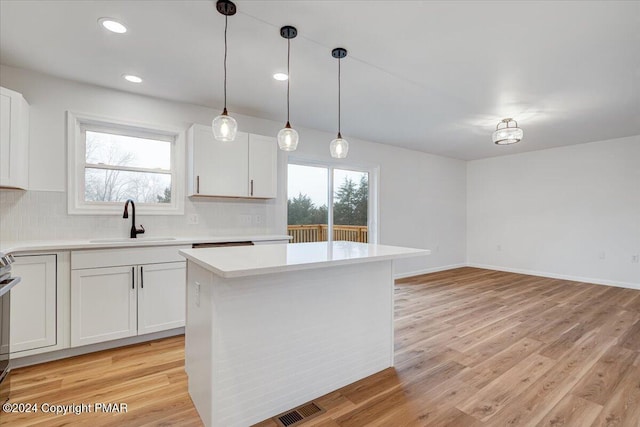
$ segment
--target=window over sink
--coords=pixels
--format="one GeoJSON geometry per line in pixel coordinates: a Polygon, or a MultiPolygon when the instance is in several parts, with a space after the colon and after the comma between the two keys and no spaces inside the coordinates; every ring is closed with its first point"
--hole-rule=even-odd
{"type": "Polygon", "coordinates": [[[121,212],[123,204],[127,199],[133,199],[140,214],[182,214],[184,210],[183,184],[184,144],[184,131],[156,125],[146,125],[68,112],[68,150],[69,156],[68,187],[68,209],[70,214],[110,214],[121,212]]]}

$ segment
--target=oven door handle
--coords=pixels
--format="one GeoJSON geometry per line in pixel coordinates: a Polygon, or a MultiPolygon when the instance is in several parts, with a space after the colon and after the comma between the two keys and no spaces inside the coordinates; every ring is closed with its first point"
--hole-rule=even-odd
{"type": "Polygon", "coordinates": [[[4,281],[0,283],[0,297],[9,292],[11,288],[20,283],[21,279],[20,277],[13,277],[6,282],[4,281]]]}

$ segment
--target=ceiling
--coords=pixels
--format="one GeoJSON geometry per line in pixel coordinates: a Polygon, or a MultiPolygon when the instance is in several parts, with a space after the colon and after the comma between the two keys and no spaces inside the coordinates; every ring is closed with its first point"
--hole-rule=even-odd
{"type": "MultiPolygon", "coordinates": [[[[468,160],[640,134],[640,1],[529,2],[474,1],[237,1],[238,14],[229,18],[228,111],[285,122],[287,85],[271,78],[276,71],[286,71],[286,41],[279,36],[279,27],[288,24],[298,27],[298,37],[292,40],[291,121],[294,126],[337,132],[337,61],[330,56],[332,47],[346,47],[350,53],[342,62],[342,135],[468,160]],[[524,131],[524,141],[513,146],[495,146],[490,135],[503,117],[514,117],[524,131]]],[[[223,17],[216,12],[214,0],[38,1],[0,1],[0,63],[79,81],[146,95],[219,108],[222,104],[223,17]],[[100,17],[116,17],[130,29],[125,35],[110,34],[97,25],[100,17]],[[121,79],[123,73],[139,74],[146,80],[138,86],[121,79]]]]}

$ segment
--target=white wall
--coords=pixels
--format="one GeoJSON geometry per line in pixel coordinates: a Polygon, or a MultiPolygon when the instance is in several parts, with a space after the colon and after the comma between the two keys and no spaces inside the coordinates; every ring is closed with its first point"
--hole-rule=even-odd
{"type": "MultiPolygon", "coordinates": [[[[207,123],[213,116],[213,110],[197,106],[170,102],[65,80],[26,70],[0,65],[0,85],[21,92],[30,105],[29,192],[0,190],[0,239],[4,241],[46,239],[113,237],[126,237],[129,223],[118,216],[90,215],[67,215],[66,200],[67,147],[66,130],[66,111],[70,110],[152,124],[163,124],[187,129],[193,122],[207,123]]],[[[188,225],[185,215],[149,216],[139,215],[138,219],[148,231],[147,235],[156,236],[179,235],[185,236],[202,235],[273,233],[277,231],[275,216],[277,201],[254,201],[210,199],[186,199],[185,214],[199,214],[199,225],[188,225]],[[240,215],[258,216],[263,221],[258,225],[242,225],[240,215]]]]}
{"type": "MultiPolygon", "coordinates": [[[[380,243],[431,249],[434,253],[428,257],[404,260],[397,265],[397,274],[402,275],[466,264],[595,282],[640,287],[640,264],[631,264],[631,256],[640,252],[640,136],[467,162],[350,138],[351,146],[348,159],[341,163],[380,167],[379,204],[380,243]]],[[[65,80],[21,69],[0,66],[0,85],[22,92],[30,104],[30,192],[0,190],[0,240],[20,240],[127,236],[128,224],[119,217],[91,216],[66,215],[66,146],[65,111],[70,110],[143,122],[158,123],[186,128],[195,122],[207,125],[218,109],[161,100],[65,80]]],[[[201,224],[188,226],[185,216],[140,216],[150,235],[211,235],[249,233],[284,233],[286,229],[286,154],[279,152],[279,197],[272,201],[255,201],[186,199],[185,214],[198,213],[201,224]],[[263,216],[261,225],[242,226],[240,215],[263,216]]],[[[327,147],[334,134],[307,129],[298,129],[301,135],[299,149],[293,154],[298,158],[331,161],[327,147]]],[[[241,130],[266,135],[275,135],[283,123],[235,114],[241,130]]]]}
{"type": "MultiPolygon", "coordinates": [[[[68,110],[141,122],[165,124],[186,129],[193,123],[210,124],[211,120],[221,110],[188,104],[167,101],[70,81],[18,68],[0,66],[0,84],[23,94],[30,105],[30,190],[26,192],[0,190],[0,240],[19,240],[119,236],[127,236],[128,224],[120,218],[97,216],[66,215],[66,134],[65,115],[68,110]]],[[[466,250],[466,163],[461,161],[350,138],[351,146],[349,157],[341,163],[380,167],[379,221],[380,225],[380,243],[433,249],[433,256],[402,261],[397,267],[397,273],[404,275],[464,263],[466,250]]],[[[279,152],[279,198],[271,201],[255,201],[186,199],[185,216],[139,216],[150,235],[172,235],[260,233],[286,233],[286,153],[279,152]],[[263,216],[262,224],[247,227],[240,224],[240,215],[263,216]],[[200,225],[186,225],[186,214],[198,213],[200,225]]],[[[328,144],[336,135],[308,129],[299,129],[300,145],[294,156],[318,160],[330,160],[328,144]]],[[[234,114],[242,131],[275,136],[283,123],[234,114]]]]}
{"type": "Polygon", "coordinates": [[[640,264],[632,262],[632,256],[640,253],[640,136],[630,137],[467,162],[467,235],[468,263],[477,266],[599,283],[640,288],[640,264]]]}
{"type": "MultiPolygon", "coordinates": [[[[396,276],[403,276],[441,269],[445,267],[464,265],[466,248],[466,162],[395,147],[348,138],[350,145],[348,158],[343,161],[332,160],[329,153],[329,143],[336,135],[310,130],[301,130],[299,146],[295,153],[296,158],[309,159],[364,166],[379,166],[379,220],[380,228],[379,243],[383,244],[431,249],[432,256],[400,260],[396,264],[396,276]]],[[[284,177],[278,182],[285,182],[284,177]]]]}

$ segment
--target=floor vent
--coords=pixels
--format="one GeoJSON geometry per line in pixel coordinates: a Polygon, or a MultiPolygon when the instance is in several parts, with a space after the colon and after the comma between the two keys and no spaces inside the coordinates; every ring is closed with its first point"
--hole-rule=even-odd
{"type": "Polygon", "coordinates": [[[312,402],[296,408],[283,414],[273,417],[280,427],[287,427],[296,426],[324,412],[324,410],[318,405],[312,402]]]}

